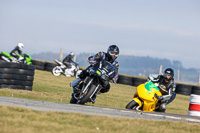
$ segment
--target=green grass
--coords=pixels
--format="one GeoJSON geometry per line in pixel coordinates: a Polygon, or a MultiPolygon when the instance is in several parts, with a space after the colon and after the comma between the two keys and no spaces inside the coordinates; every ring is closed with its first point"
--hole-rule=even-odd
{"type": "MultiPolygon", "coordinates": [[[[50,132],[54,133],[55,132],[97,132],[128,132],[138,132],[142,133],[151,132],[179,132],[183,133],[190,132],[197,132],[200,130],[200,126],[197,124],[191,124],[183,122],[159,121],[148,120],[138,119],[116,118],[100,116],[69,113],[53,112],[35,111],[27,109],[15,107],[0,106],[0,132],[3,133],[33,133],[38,132],[43,133],[50,132]]],[[[50,72],[35,70],[35,77],[33,87],[33,91],[29,91],[9,89],[0,89],[0,96],[14,97],[47,101],[65,103],[69,103],[71,97],[72,89],[69,85],[69,83],[76,79],[63,76],[55,77],[50,72]]],[[[91,105],[105,107],[125,109],[125,106],[131,101],[136,88],[132,86],[123,85],[119,84],[111,84],[111,90],[107,93],[98,95],[97,100],[95,104],[89,103],[86,105],[91,105]]],[[[180,114],[187,115],[190,97],[182,95],[177,95],[176,99],[171,103],[167,107],[166,113],[180,114]]]]}
{"type": "MultiPolygon", "coordinates": [[[[33,91],[16,90],[10,89],[0,89],[0,96],[16,97],[30,99],[47,101],[56,102],[69,103],[69,102],[71,98],[72,88],[69,86],[70,82],[74,81],[76,79],[73,77],[68,78],[70,77],[61,76],[57,77],[52,75],[50,72],[37,70],[36,69],[34,78],[33,91]]],[[[135,87],[131,86],[124,85],[118,84],[111,84],[111,90],[107,93],[99,95],[98,96],[95,104],[90,103],[86,103],[89,105],[93,105],[97,106],[106,107],[117,108],[124,109],[127,104],[131,101],[134,93],[135,93],[136,89],[135,87]]],[[[181,95],[177,95],[176,99],[171,103],[167,106],[166,114],[167,113],[180,114],[187,115],[188,113],[188,109],[190,97],[188,96],[181,95]]]]}
{"type": "Polygon", "coordinates": [[[97,132],[106,133],[131,133],[135,132],[144,133],[152,133],[150,132],[161,133],[159,132],[166,133],[174,132],[183,133],[190,133],[188,132],[198,133],[200,129],[200,124],[189,124],[185,122],[158,121],[147,120],[143,119],[133,119],[125,118],[111,117],[91,115],[86,115],[75,113],[50,112],[39,111],[35,111],[28,109],[21,108],[15,107],[0,106],[0,132],[3,133],[81,133],[99,133],[97,132]]]}

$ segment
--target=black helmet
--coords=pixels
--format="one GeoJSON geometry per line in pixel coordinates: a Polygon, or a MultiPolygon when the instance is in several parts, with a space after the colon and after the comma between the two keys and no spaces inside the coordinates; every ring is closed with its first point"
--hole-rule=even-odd
{"type": "Polygon", "coordinates": [[[167,81],[173,79],[174,75],[174,70],[171,68],[167,68],[164,72],[164,76],[167,81]]]}
{"type": "Polygon", "coordinates": [[[117,58],[119,54],[119,49],[116,45],[113,45],[109,46],[109,47],[107,51],[107,53],[113,60],[117,59],[117,58]]]}

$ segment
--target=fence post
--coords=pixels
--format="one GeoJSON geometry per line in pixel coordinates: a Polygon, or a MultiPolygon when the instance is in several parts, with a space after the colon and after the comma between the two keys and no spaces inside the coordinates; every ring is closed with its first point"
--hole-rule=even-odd
{"type": "Polygon", "coordinates": [[[62,61],[63,57],[62,48],[60,50],[59,61],[62,61]]]}
{"type": "Polygon", "coordinates": [[[199,77],[198,86],[200,86],[200,74],[199,72],[199,77]]]}
{"type": "Polygon", "coordinates": [[[159,75],[163,74],[162,73],[162,65],[160,65],[159,71],[159,75]]]}
{"type": "Polygon", "coordinates": [[[74,62],[76,62],[76,54],[74,57],[74,62]]]}
{"type": "Polygon", "coordinates": [[[178,73],[177,77],[178,79],[177,79],[179,83],[179,70],[178,69],[178,73]]]}

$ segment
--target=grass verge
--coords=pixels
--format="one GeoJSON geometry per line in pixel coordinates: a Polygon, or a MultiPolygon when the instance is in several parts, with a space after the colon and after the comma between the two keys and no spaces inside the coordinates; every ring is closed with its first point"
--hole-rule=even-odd
{"type": "Polygon", "coordinates": [[[113,133],[111,132],[120,133],[130,133],[134,132],[145,133],[151,132],[160,133],[160,132],[165,133],[173,132],[186,133],[190,132],[197,133],[200,131],[200,124],[191,124],[184,122],[159,121],[148,120],[142,119],[132,119],[126,118],[110,117],[91,115],[86,115],[74,113],[51,112],[37,111],[16,107],[0,106],[0,132],[3,133],[37,133],[35,132],[44,133],[84,133],[95,133],[99,132],[106,133],[113,133]]]}

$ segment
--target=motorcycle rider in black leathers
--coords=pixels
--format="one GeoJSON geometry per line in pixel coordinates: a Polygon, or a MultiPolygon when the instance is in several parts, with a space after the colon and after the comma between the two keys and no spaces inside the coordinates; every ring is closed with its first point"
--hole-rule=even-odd
{"type": "Polygon", "coordinates": [[[176,94],[175,90],[176,86],[174,82],[174,73],[173,69],[169,68],[168,68],[164,71],[164,75],[157,75],[159,76],[155,78],[151,76],[148,77],[148,80],[151,80],[153,83],[157,84],[159,89],[162,94],[162,96],[159,96],[155,95],[158,99],[158,104],[156,105],[160,107],[155,110],[156,111],[161,112],[165,112],[166,108],[166,105],[173,101],[175,99],[176,95],[176,94]]]}
{"type": "MultiPolygon", "coordinates": [[[[69,85],[73,87],[73,90],[77,88],[75,87],[89,74],[88,71],[92,66],[94,62],[95,63],[96,63],[102,60],[104,60],[108,61],[114,65],[116,69],[115,68],[114,77],[112,80],[115,84],[117,81],[118,77],[118,73],[119,65],[117,61],[116,60],[119,54],[119,48],[115,45],[111,45],[111,47],[110,45],[108,49],[106,54],[106,52],[98,52],[96,55],[92,56],[89,57],[88,60],[90,64],[90,66],[84,70],[83,70],[79,76],[79,78],[78,78],[69,85]]],[[[104,82],[102,87],[104,87],[99,91],[102,93],[108,92],[110,90],[110,86],[109,81],[106,81],[104,82]]]]}
{"type": "Polygon", "coordinates": [[[73,64],[77,65],[77,63],[73,61],[73,59],[75,56],[75,55],[72,51],[70,54],[63,59],[63,63],[66,67],[67,68],[71,68],[72,67],[71,63],[75,63],[73,64]]]}
{"type": "Polygon", "coordinates": [[[18,43],[18,44],[10,53],[11,57],[12,56],[17,60],[22,60],[25,58],[18,56],[21,55],[22,55],[22,50],[24,46],[23,43],[18,43]]]}

